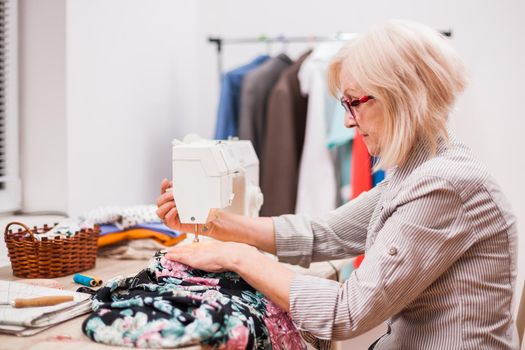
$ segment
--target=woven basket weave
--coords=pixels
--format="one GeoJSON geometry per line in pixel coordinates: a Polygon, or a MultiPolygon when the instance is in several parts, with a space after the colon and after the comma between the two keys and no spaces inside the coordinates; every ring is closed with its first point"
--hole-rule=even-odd
{"type": "Polygon", "coordinates": [[[31,229],[21,222],[10,222],[5,228],[5,240],[14,276],[25,278],[51,278],[63,276],[86,270],[95,267],[97,248],[97,240],[100,232],[98,226],[93,229],[82,230],[69,237],[57,237],[50,239],[44,237],[40,240],[34,236],[48,231],[54,227],[45,225],[41,228],[35,227],[31,229]],[[15,232],[10,227],[15,225],[22,226],[15,232]]]}

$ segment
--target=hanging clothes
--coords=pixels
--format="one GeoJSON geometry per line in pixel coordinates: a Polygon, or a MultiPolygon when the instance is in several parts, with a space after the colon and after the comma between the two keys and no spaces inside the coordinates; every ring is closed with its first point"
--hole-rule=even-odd
{"type": "Polygon", "coordinates": [[[384,179],[386,175],[384,170],[379,170],[373,173],[373,185],[374,187],[384,180],[384,179]]]}
{"type": "Polygon", "coordinates": [[[269,95],[273,87],[279,78],[280,74],[294,62],[285,54],[281,54],[266,61],[245,76],[241,87],[239,114],[239,138],[243,140],[251,140],[256,153],[261,160],[262,154],[266,124],[266,109],[269,95]]]}
{"type": "Polygon", "coordinates": [[[327,134],[333,112],[339,102],[329,94],[326,77],[328,64],[342,46],[341,41],[333,43],[322,43],[318,45],[304,62],[300,69],[298,76],[302,93],[308,96],[308,106],[304,145],[300,165],[296,205],[296,213],[315,215],[333,210],[336,205],[337,188],[334,164],[334,157],[326,146],[327,134]]]}
{"type": "MultiPolygon", "coordinates": [[[[362,192],[366,192],[373,187],[372,164],[371,158],[362,136],[359,132],[356,132],[356,136],[354,139],[354,155],[352,159],[351,170],[353,182],[351,199],[358,197],[362,192]]],[[[360,265],[364,258],[364,255],[359,255],[354,261],[354,268],[357,269],[360,265]]]]}
{"type": "Polygon", "coordinates": [[[372,188],[371,159],[366,146],[364,142],[363,137],[357,130],[354,139],[353,151],[351,164],[352,192],[351,199],[355,198],[363,192],[367,191],[372,188]]]}
{"type": "Polygon", "coordinates": [[[225,74],[223,78],[222,78],[216,126],[215,139],[226,139],[230,136],[238,136],[239,107],[240,93],[242,83],[244,76],[270,58],[268,55],[261,55],[248,64],[235,69],[225,74]]]}
{"type": "Polygon", "coordinates": [[[266,119],[266,131],[262,156],[259,161],[263,165],[261,169],[261,189],[264,196],[264,203],[261,209],[261,216],[274,216],[294,213],[296,204],[299,166],[303,147],[306,122],[308,97],[301,93],[298,77],[298,72],[305,59],[311,54],[311,49],[300,56],[290,67],[283,71],[279,79],[271,91],[268,101],[266,119]]]}
{"type": "Polygon", "coordinates": [[[94,313],[83,322],[82,328],[85,334],[94,341],[110,345],[137,347],[171,348],[200,343],[223,349],[305,349],[306,347],[288,314],[267,299],[243,280],[235,273],[230,272],[218,273],[210,273],[193,269],[185,265],[165,259],[163,253],[157,253],[148,268],[131,278],[117,278],[108,282],[95,293],[92,306],[94,313]]]}
{"type": "Polygon", "coordinates": [[[353,143],[355,132],[355,128],[346,128],[344,125],[345,109],[339,104],[337,104],[334,113],[328,136],[327,145],[328,148],[337,150],[337,154],[336,171],[340,173],[337,184],[337,207],[345,203],[349,200],[352,189],[351,173],[350,171],[352,155],[353,143]]]}

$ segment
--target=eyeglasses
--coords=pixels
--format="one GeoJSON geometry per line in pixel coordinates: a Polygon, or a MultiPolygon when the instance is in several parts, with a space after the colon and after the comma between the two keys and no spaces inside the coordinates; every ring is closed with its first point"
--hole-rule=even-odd
{"type": "Polygon", "coordinates": [[[350,112],[353,118],[357,118],[356,117],[355,113],[353,109],[361,104],[365,103],[372,99],[374,99],[374,97],[369,95],[367,95],[354,100],[350,100],[343,96],[340,100],[341,104],[347,112],[350,112]]]}

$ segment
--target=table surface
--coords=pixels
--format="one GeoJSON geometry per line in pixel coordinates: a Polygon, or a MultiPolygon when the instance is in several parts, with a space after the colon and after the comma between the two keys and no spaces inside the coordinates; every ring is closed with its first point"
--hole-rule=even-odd
{"type": "MultiPolygon", "coordinates": [[[[122,349],[121,347],[103,345],[94,342],[82,333],[81,326],[83,321],[89,315],[83,315],[52,327],[38,334],[28,337],[19,337],[10,335],[0,334],[0,349],[51,350],[69,350],[73,349],[78,350],[90,349],[99,350],[122,349]]],[[[116,260],[98,257],[95,268],[83,272],[83,273],[97,276],[106,281],[118,275],[131,276],[135,274],[146,267],[148,263],[147,260],[116,260]]],[[[340,269],[349,260],[337,260],[329,262],[312,263],[308,269],[289,265],[293,270],[303,273],[320,277],[332,279],[336,279],[337,273],[340,269]]],[[[64,285],[64,289],[75,290],[80,286],[72,281],[72,275],[53,279],[64,285]]],[[[10,266],[0,267],[0,280],[21,280],[20,278],[13,276],[12,271],[10,266]]],[[[193,350],[204,349],[200,345],[181,348],[187,350],[193,350]]],[[[188,244],[194,237],[186,239],[182,244],[188,244]]]]}

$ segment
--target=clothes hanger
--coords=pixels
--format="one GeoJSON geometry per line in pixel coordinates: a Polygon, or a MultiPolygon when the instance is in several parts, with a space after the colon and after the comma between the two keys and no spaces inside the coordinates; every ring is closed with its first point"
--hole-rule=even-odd
{"type": "Polygon", "coordinates": [[[266,54],[270,56],[271,56],[271,42],[266,34],[262,34],[256,39],[261,42],[265,42],[266,44],[266,54]]]}
{"type": "Polygon", "coordinates": [[[288,55],[288,39],[282,34],[277,37],[277,41],[281,43],[281,54],[284,54],[288,55]]]}
{"type": "Polygon", "coordinates": [[[316,36],[312,33],[308,35],[308,41],[307,41],[309,49],[312,50],[315,48],[316,42],[316,36]]]}

